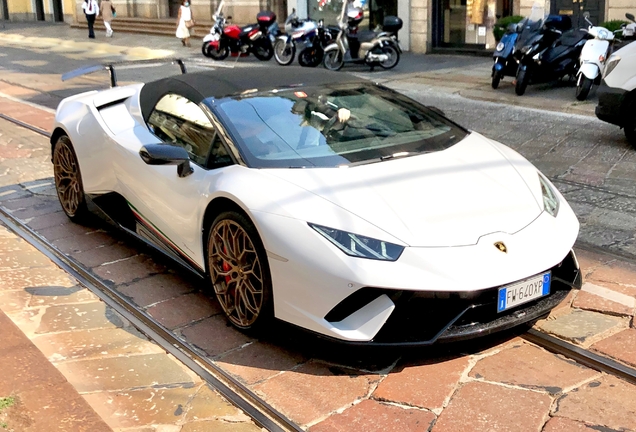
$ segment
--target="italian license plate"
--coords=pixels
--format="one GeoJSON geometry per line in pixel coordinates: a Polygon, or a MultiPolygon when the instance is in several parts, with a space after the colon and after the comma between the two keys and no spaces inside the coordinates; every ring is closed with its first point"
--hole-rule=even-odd
{"type": "Polygon", "coordinates": [[[499,289],[497,308],[497,312],[502,312],[516,306],[550,294],[551,276],[551,272],[546,272],[508,286],[499,289]]]}

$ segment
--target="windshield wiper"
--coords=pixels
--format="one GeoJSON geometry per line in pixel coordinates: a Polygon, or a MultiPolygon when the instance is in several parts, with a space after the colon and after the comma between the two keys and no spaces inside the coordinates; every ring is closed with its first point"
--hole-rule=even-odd
{"type": "Polygon", "coordinates": [[[409,152],[403,151],[405,152],[398,152],[391,155],[388,155],[380,157],[380,160],[383,161],[389,160],[397,158],[404,157],[414,154],[413,152],[409,152]]]}

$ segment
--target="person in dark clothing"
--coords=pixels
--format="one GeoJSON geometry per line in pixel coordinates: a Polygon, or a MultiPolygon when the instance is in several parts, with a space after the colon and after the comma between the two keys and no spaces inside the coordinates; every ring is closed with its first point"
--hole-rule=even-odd
{"type": "Polygon", "coordinates": [[[95,18],[99,13],[99,8],[97,0],[84,0],[83,5],[82,3],[82,8],[85,14],[87,20],[89,33],[88,38],[95,38],[94,27],[95,18]]]}

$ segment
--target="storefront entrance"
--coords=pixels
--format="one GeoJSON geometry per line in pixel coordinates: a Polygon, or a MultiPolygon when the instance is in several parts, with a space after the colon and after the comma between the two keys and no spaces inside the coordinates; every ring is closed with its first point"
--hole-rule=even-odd
{"type": "MultiPolygon", "coordinates": [[[[384,16],[397,15],[397,0],[355,0],[353,6],[357,7],[363,7],[365,18],[360,25],[360,29],[373,29],[382,25],[384,16]]],[[[336,25],[342,6],[342,0],[308,0],[308,15],[311,19],[318,20],[323,19],[326,25],[336,25]]]]}
{"type": "Polygon", "coordinates": [[[552,0],[550,13],[553,14],[567,15],[571,16],[573,26],[576,28],[587,28],[588,26],[583,16],[584,12],[589,12],[590,16],[590,21],[595,25],[599,25],[604,21],[605,1],[603,0],[552,0]]]}
{"type": "Polygon", "coordinates": [[[457,48],[473,50],[486,50],[494,48],[494,37],[492,29],[497,17],[511,14],[511,2],[506,0],[432,0],[433,10],[432,44],[434,48],[457,48]]]}

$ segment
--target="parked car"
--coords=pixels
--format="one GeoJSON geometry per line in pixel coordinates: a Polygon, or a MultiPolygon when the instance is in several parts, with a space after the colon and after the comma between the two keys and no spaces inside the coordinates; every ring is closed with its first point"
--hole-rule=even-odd
{"type": "Polygon", "coordinates": [[[597,92],[599,98],[599,102],[596,108],[596,114],[599,119],[618,126],[624,129],[626,137],[630,144],[636,148],[636,43],[631,43],[615,52],[607,62],[602,82],[597,92]]]}
{"type": "MultiPolygon", "coordinates": [[[[58,106],[51,141],[55,183],[61,206],[72,221],[82,221],[93,208],[116,226],[208,281],[229,322],[241,330],[261,329],[274,317],[332,339],[351,343],[416,345],[478,337],[537,319],[565,299],[572,286],[580,286],[582,277],[572,248],[580,227],[574,212],[549,180],[516,151],[451,122],[437,109],[423,105],[379,84],[322,69],[289,68],[284,75],[274,68],[221,69],[184,74],[145,83],[83,93],[66,98],[58,106]]],[[[70,77],[105,69],[102,65],[75,72],[70,77]]]]}

